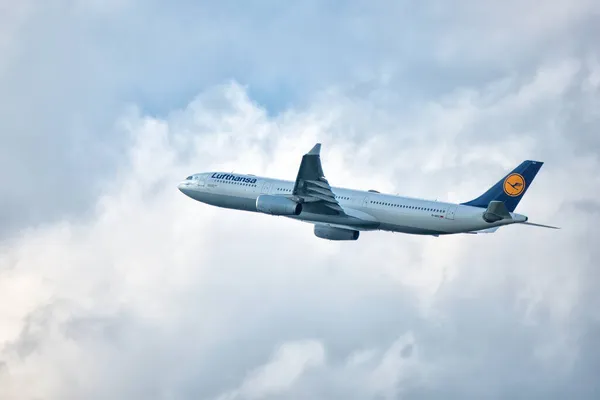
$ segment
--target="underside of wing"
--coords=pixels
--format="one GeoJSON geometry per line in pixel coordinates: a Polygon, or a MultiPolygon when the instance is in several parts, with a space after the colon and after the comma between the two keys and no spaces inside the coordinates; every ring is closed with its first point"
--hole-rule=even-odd
{"type": "Polygon", "coordinates": [[[327,180],[324,175],[320,158],[320,152],[321,144],[317,143],[310,151],[303,156],[292,194],[295,199],[303,204],[303,210],[310,213],[341,216],[345,214],[343,209],[338,202],[327,180]]]}
{"type": "Polygon", "coordinates": [[[493,233],[497,231],[499,227],[491,227],[493,228],[489,228],[475,231],[470,231],[464,233],[473,234],[480,234],[489,233],[493,233]]]}
{"type": "Polygon", "coordinates": [[[329,227],[348,230],[365,231],[372,231],[376,230],[376,228],[357,225],[333,223],[320,223],[316,222],[306,221],[306,222],[311,224],[325,227],[329,227]]]}

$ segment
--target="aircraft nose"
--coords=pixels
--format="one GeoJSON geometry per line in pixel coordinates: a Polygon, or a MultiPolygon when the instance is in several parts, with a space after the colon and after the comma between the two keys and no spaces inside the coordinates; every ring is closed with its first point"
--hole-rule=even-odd
{"type": "Polygon", "coordinates": [[[189,185],[189,181],[181,181],[177,186],[180,191],[184,194],[189,196],[191,189],[189,185]]]}

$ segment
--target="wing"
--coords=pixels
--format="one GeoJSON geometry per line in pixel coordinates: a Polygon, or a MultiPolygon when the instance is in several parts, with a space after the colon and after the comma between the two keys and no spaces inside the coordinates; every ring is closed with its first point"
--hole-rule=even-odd
{"type": "Polygon", "coordinates": [[[493,233],[497,231],[499,227],[491,227],[493,228],[489,228],[476,231],[470,231],[464,233],[471,234],[482,234],[493,233]]]}
{"type": "Polygon", "coordinates": [[[307,212],[319,214],[345,216],[344,211],[336,199],[326,178],[325,178],[321,164],[320,155],[321,144],[317,143],[310,151],[303,156],[301,162],[299,170],[292,193],[296,200],[303,203],[303,209],[307,212]]]}

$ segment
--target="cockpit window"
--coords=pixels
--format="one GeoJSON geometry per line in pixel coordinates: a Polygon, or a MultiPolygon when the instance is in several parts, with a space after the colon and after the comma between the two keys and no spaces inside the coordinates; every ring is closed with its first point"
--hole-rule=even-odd
{"type": "Polygon", "coordinates": [[[192,180],[195,178],[193,176],[189,176],[185,179],[188,180],[192,180]]]}

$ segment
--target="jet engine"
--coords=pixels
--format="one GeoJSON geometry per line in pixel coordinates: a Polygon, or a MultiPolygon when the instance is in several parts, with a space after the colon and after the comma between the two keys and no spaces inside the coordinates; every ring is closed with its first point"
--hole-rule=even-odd
{"type": "Polygon", "coordinates": [[[320,225],[315,225],[314,229],[314,233],[317,237],[330,240],[334,240],[338,241],[343,240],[357,240],[359,236],[359,231],[326,226],[320,225]]]}
{"type": "Polygon", "coordinates": [[[295,215],[299,215],[302,211],[302,204],[296,202],[283,196],[263,195],[259,195],[256,201],[256,208],[258,212],[266,213],[266,214],[282,216],[295,215]]]}

